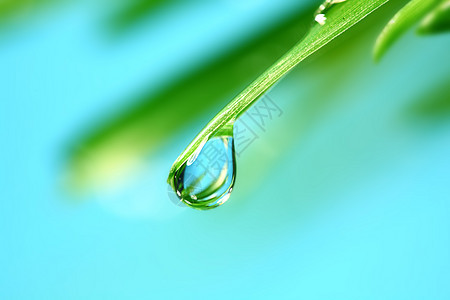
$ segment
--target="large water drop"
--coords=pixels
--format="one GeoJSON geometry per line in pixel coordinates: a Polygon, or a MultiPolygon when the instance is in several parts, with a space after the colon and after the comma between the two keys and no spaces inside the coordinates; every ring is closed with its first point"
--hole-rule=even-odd
{"type": "Polygon", "coordinates": [[[232,124],[214,136],[201,145],[181,167],[175,172],[173,180],[173,187],[178,198],[187,205],[194,208],[204,210],[214,208],[221,205],[227,201],[232,191],[235,180],[236,172],[236,166],[232,124]]]}

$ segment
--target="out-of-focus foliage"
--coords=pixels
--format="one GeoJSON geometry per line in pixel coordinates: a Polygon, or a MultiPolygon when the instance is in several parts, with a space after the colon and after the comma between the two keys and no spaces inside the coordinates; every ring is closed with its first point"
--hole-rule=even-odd
{"type": "Polygon", "coordinates": [[[446,31],[450,29],[450,1],[446,0],[412,0],[400,10],[394,16],[385,27],[377,39],[374,50],[374,58],[377,62],[397,40],[410,28],[422,20],[417,32],[423,34],[428,34],[446,31]]]}
{"type": "Polygon", "coordinates": [[[377,39],[374,50],[374,58],[378,61],[394,43],[397,39],[407,31],[411,27],[418,22],[441,1],[439,0],[412,0],[399,11],[395,15],[389,22],[377,39]]]}
{"type": "MultiPolygon", "coordinates": [[[[117,34],[126,34],[127,31],[137,25],[142,21],[148,18],[162,9],[166,8],[171,5],[179,4],[183,1],[177,0],[121,0],[110,3],[108,1],[98,0],[92,0],[92,2],[100,2],[100,5],[108,5],[105,9],[106,15],[110,15],[106,19],[106,27],[117,34]]],[[[29,16],[35,15],[41,8],[48,7],[50,3],[55,4],[66,2],[75,1],[71,0],[0,0],[0,26],[2,25],[3,21],[25,14],[29,16]]]]}
{"type": "Polygon", "coordinates": [[[424,93],[419,95],[419,97],[413,103],[408,111],[408,117],[414,119],[414,121],[433,121],[431,122],[449,121],[450,113],[450,77],[446,77],[443,81],[438,83],[434,85],[432,89],[424,91],[424,93]]]}
{"type": "Polygon", "coordinates": [[[15,13],[21,10],[25,9],[31,5],[33,5],[35,1],[25,0],[2,0],[0,3],[0,16],[4,17],[15,13]]]}
{"type": "Polygon", "coordinates": [[[61,2],[64,0],[0,0],[0,25],[6,19],[8,19],[17,15],[34,13],[36,9],[41,7],[50,3],[57,2],[57,1],[61,2]]]}
{"type": "Polygon", "coordinates": [[[425,17],[420,24],[417,32],[421,34],[429,34],[445,32],[450,30],[450,0],[445,0],[427,15],[425,17]]]}

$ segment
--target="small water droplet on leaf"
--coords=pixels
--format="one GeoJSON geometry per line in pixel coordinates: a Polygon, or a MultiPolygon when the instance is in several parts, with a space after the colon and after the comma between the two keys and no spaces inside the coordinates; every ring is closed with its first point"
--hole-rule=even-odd
{"type": "Polygon", "coordinates": [[[327,0],[321,4],[314,14],[314,20],[319,24],[322,26],[325,25],[327,19],[326,14],[329,10],[332,7],[336,4],[341,3],[346,1],[348,0],[327,0]]]}

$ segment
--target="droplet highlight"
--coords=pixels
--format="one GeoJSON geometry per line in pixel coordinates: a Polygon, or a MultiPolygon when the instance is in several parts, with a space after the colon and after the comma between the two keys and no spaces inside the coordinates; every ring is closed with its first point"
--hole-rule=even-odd
{"type": "Polygon", "coordinates": [[[348,0],[327,0],[321,4],[314,14],[314,18],[315,22],[316,22],[322,26],[326,24],[327,19],[326,14],[328,10],[336,4],[341,3],[346,1],[348,0]]]}
{"type": "Polygon", "coordinates": [[[190,207],[203,210],[211,209],[219,206],[227,201],[232,191],[235,181],[236,173],[235,150],[232,129],[232,124],[226,128],[199,146],[199,147],[183,165],[174,173],[173,182],[173,187],[178,198],[183,202],[190,207]]]}

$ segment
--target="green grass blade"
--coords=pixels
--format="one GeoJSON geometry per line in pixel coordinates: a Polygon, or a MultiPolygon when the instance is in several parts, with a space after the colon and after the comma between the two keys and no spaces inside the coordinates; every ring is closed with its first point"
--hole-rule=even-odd
{"type": "Polygon", "coordinates": [[[438,4],[440,0],[412,0],[407,4],[398,12],[395,15],[387,24],[377,39],[374,50],[374,57],[375,61],[379,61],[381,58],[400,36],[415,24],[421,20],[424,16],[438,4]]]}
{"type": "Polygon", "coordinates": [[[443,0],[440,4],[427,15],[425,17],[420,24],[418,28],[417,33],[422,34],[430,34],[439,33],[447,31],[450,31],[450,0],[443,0]]]}
{"type": "Polygon", "coordinates": [[[229,98],[238,93],[296,43],[301,36],[308,30],[315,7],[311,6],[291,13],[288,17],[253,37],[244,41],[234,49],[174,80],[159,90],[151,89],[137,92],[135,96],[126,97],[127,108],[119,111],[117,115],[110,116],[89,128],[79,136],[74,138],[67,153],[69,178],[69,184],[77,188],[84,189],[88,186],[98,186],[110,181],[109,177],[125,173],[131,163],[158,150],[183,128],[192,126],[193,122],[209,112],[219,110],[229,98]],[[111,169],[112,161],[116,165],[111,169]]]}
{"type": "Polygon", "coordinates": [[[175,161],[169,173],[168,181],[171,185],[173,176],[175,172],[195,151],[203,141],[216,132],[230,121],[238,116],[249,107],[264,93],[289,71],[303,60],[324,46],[335,38],[360,21],[369,14],[387,2],[389,0],[368,0],[364,1],[355,0],[342,3],[336,6],[329,11],[326,16],[327,20],[325,25],[315,24],[305,38],[296,45],[277,62],[259,77],[245,89],[224,108],[207,125],[195,138],[175,161]]]}
{"type": "Polygon", "coordinates": [[[6,20],[11,17],[17,15],[23,15],[24,13],[29,14],[33,12],[38,8],[42,6],[47,5],[53,2],[58,2],[54,0],[0,0],[0,26],[6,20]]]}

